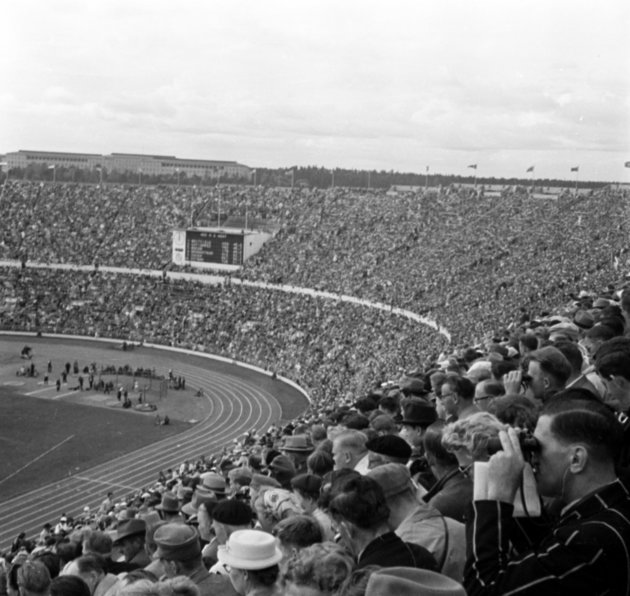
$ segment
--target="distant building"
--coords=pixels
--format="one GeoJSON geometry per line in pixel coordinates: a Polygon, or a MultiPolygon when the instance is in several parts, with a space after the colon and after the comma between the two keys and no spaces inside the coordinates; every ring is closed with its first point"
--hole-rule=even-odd
{"type": "Polygon", "coordinates": [[[168,156],[116,153],[108,155],[81,153],[19,150],[7,153],[3,159],[7,164],[6,169],[25,169],[32,165],[71,168],[90,170],[101,168],[109,172],[130,172],[151,175],[182,175],[213,179],[230,178],[249,178],[252,173],[251,168],[233,161],[206,160],[194,159],[181,159],[174,156],[168,156]]]}
{"type": "Polygon", "coordinates": [[[609,190],[622,191],[630,191],[630,183],[613,183],[608,186],[609,190]]]}

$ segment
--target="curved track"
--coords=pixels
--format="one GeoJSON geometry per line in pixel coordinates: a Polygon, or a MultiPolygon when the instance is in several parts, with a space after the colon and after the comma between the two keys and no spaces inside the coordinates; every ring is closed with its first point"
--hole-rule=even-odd
{"type": "Polygon", "coordinates": [[[186,460],[216,453],[236,437],[251,429],[264,429],[281,418],[281,408],[277,400],[270,393],[239,377],[205,370],[200,366],[181,363],[178,368],[190,384],[202,389],[210,403],[210,411],[205,419],[188,431],[165,439],[57,482],[52,483],[9,500],[0,503],[0,545],[8,545],[19,532],[25,531],[28,537],[38,533],[44,523],[53,521],[63,512],[73,516],[79,514],[85,506],[98,507],[108,489],[119,493],[139,489],[154,482],[160,470],[176,466],[186,460]]]}

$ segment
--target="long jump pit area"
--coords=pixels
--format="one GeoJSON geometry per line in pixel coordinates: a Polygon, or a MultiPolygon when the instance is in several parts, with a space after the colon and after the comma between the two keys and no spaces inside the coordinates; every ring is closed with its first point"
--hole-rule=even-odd
{"type": "Polygon", "coordinates": [[[89,339],[0,334],[0,520],[0,549],[20,532],[35,533],[46,522],[53,522],[62,513],[78,515],[85,506],[98,506],[108,491],[124,495],[154,483],[160,471],[172,468],[186,461],[216,455],[248,431],[265,429],[296,417],[308,407],[307,396],[296,385],[280,380],[265,372],[224,359],[209,358],[194,352],[157,347],[125,345],[120,341],[93,341],[89,339]],[[64,381],[62,373],[70,369],[64,381]]]}

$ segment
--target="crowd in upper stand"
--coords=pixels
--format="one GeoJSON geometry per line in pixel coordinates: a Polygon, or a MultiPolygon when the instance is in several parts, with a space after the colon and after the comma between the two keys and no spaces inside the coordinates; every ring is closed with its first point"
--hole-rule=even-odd
{"type": "MultiPolygon", "coordinates": [[[[231,284],[213,287],[133,276],[22,268],[5,271],[3,328],[94,334],[174,344],[231,355],[295,377],[314,393],[317,406],[284,427],[252,432],[219,457],[206,457],[163,472],[154,484],[132,494],[106,497],[100,508],[44,528],[38,537],[18,536],[6,555],[5,580],[10,594],[186,594],[299,595],[466,594],[630,594],[630,290],[624,233],[628,223],[622,195],[611,193],[539,203],[517,193],[498,200],[463,195],[396,198],[336,189],[328,191],[277,191],[277,203],[267,211],[283,222],[283,231],[243,270],[244,277],[338,291],[429,313],[452,332],[459,346],[446,346],[436,331],[417,329],[409,320],[365,307],[231,284]]],[[[236,189],[233,203],[253,205],[253,197],[276,191],[236,189]]],[[[15,256],[28,245],[25,234],[16,253],[5,231],[5,250],[15,256]]],[[[164,193],[171,200],[178,189],[136,189],[137,193],[164,193]]]]}
{"type": "Polygon", "coordinates": [[[240,275],[248,279],[290,284],[348,294],[428,314],[450,330],[457,342],[479,340],[486,333],[524,312],[554,307],[572,289],[586,282],[596,290],[606,285],[628,261],[626,244],[628,217],[623,191],[601,190],[587,196],[566,194],[549,200],[534,199],[521,189],[496,197],[481,197],[467,189],[388,197],[384,192],[336,188],[328,190],[224,186],[199,188],[127,186],[42,185],[12,181],[3,189],[0,229],[0,258],[20,258],[53,263],[99,264],[145,268],[163,268],[170,263],[172,229],[196,225],[216,225],[219,215],[266,219],[280,222],[280,233],[246,264],[240,275]]]}

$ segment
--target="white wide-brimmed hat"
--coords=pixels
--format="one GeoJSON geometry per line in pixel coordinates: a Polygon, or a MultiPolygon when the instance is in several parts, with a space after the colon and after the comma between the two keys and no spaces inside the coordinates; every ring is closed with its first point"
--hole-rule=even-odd
{"type": "Polygon", "coordinates": [[[248,570],[256,570],[268,568],[279,563],[283,556],[277,545],[277,539],[266,531],[248,530],[237,530],[231,534],[225,546],[219,546],[218,553],[218,558],[221,563],[237,569],[248,570]]]}

